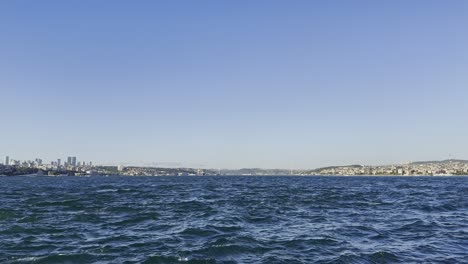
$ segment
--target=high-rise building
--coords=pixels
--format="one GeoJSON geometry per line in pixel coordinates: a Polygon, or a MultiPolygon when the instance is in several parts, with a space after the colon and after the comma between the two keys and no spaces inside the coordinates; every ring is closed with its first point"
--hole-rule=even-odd
{"type": "Polygon", "coordinates": [[[61,159],[57,159],[57,166],[61,166],[61,159]]]}
{"type": "Polygon", "coordinates": [[[72,157],[71,160],[71,162],[72,166],[76,166],[77,165],[76,161],[77,163],[76,157],[72,157]]]}
{"type": "Polygon", "coordinates": [[[67,164],[70,165],[71,165],[72,157],[67,157],[67,164]]]}
{"type": "Polygon", "coordinates": [[[10,159],[9,161],[9,156],[6,156],[5,159],[4,165],[9,165],[10,159]]]}

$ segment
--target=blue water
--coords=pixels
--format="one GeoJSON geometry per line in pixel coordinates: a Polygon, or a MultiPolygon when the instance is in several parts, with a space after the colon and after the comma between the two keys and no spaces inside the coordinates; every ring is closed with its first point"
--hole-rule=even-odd
{"type": "Polygon", "coordinates": [[[224,177],[73,177],[0,177],[0,263],[468,263],[468,177],[224,177]]]}

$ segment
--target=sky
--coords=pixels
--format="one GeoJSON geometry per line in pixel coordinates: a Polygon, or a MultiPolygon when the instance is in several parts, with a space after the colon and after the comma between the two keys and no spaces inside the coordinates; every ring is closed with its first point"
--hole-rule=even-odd
{"type": "Polygon", "coordinates": [[[0,155],[22,160],[38,158],[49,160],[71,156],[101,164],[120,164],[214,168],[313,168],[331,165],[362,164],[372,165],[452,158],[468,159],[468,1],[456,0],[334,1],[263,1],[259,0],[193,1],[172,0],[164,1],[19,0],[0,2],[0,155]]]}

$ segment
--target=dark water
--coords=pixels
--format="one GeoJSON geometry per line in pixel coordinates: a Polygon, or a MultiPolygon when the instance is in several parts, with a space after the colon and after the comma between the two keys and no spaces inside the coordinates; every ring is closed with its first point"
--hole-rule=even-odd
{"type": "Polygon", "coordinates": [[[3,177],[0,182],[0,263],[468,263],[468,178],[442,177],[387,178],[365,177],[131,177],[58,178],[3,177]]]}

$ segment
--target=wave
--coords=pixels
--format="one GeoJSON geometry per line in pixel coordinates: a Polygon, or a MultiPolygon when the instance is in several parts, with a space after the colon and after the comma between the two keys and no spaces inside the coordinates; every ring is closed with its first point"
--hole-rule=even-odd
{"type": "Polygon", "coordinates": [[[183,177],[179,178],[149,177],[30,178],[9,177],[0,179],[2,187],[0,194],[0,263],[248,263],[416,263],[456,263],[468,258],[466,238],[468,218],[466,211],[468,203],[463,195],[468,189],[468,178],[427,178],[422,182],[415,179],[385,178],[269,177],[183,177]]]}

